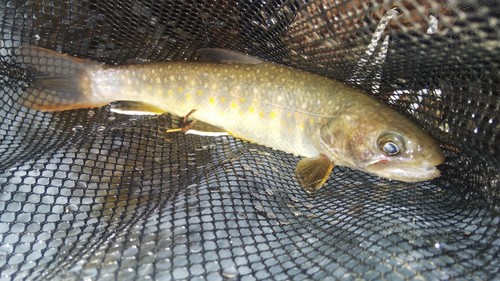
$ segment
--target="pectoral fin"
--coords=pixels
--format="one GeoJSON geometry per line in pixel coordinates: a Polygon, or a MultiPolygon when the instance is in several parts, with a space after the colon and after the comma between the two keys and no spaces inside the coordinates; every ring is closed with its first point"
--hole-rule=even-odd
{"type": "Polygon", "coordinates": [[[115,113],[129,115],[156,115],[165,113],[165,110],[156,106],[152,104],[140,102],[130,101],[118,101],[111,104],[110,111],[115,113]]]}
{"type": "Polygon", "coordinates": [[[298,164],[296,170],[296,176],[299,182],[302,186],[305,191],[309,193],[313,193],[320,189],[324,183],[325,183],[334,167],[334,163],[325,155],[320,155],[316,157],[305,158],[301,159],[298,164]]]}
{"type": "Polygon", "coordinates": [[[182,126],[179,128],[167,129],[167,133],[179,132],[183,132],[186,134],[190,134],[204,136],[213,136],[211,137],[217,136],[228,135],[227,131],[216,126],[200,121],[196,120],[190,121],[189,117],[198,110],[193,109],[184,117],[182,126]]]}

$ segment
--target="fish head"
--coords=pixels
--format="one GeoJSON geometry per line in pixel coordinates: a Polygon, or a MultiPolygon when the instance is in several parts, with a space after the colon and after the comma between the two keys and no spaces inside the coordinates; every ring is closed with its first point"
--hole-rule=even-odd
{"type": "Polygon", "coordinates": [[[335,163],[340,165],[358,169],[387,179],[409,182],[415,182],[429,180],[439,176],[440,172],[436,166],[444,162],[444,154],[436,141],[427,133],[417,125],[399,113],[385,105],[380,105],[373,109],[364,109],[352,111],[330,120],[324,124],[320,134],[320,144],[324,149],[324,153],[335,163]]]}

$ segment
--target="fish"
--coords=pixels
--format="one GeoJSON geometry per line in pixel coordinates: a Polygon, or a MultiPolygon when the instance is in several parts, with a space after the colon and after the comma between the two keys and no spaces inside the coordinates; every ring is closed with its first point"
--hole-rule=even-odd
{"type": "Polygon", "coordinates": [[[336,165],[359,170],[385,179],[406,182],[428,181],[441,175],[438,167],[445,159],[438,142],[414,122],[386,104],[370,95],[340,81],[268,61],[235,51],[219,49],[199,49],[201,59],[197,61],[175,61],[109,65],[34,46],[22,46],[16,52],[23,65],[33,72],[33,80],[27,87],[23,105],[32,109],[48,112],[101,107],[117,101],[125,102],[124,112],[131,108],[133,112],[142,111],[156,115],[165,113],[188,117],[202,125],[198,127],[224,132],[231,136],[301,157],[295,169],[295,178],[307,193],[315,193],[324,185],[336,165]]]}

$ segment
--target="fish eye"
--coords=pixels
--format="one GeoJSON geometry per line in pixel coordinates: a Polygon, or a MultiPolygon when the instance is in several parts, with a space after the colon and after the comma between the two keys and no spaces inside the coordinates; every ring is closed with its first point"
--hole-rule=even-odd
{"type": "Polygon", "coordinates": [[[400,150],[398,146],[394,143],[390,141],[388,141],[383,145],[382,150],[388,155],[393,156],[391,155],[396,155],[398,154],[400,150]]]}
{"type": "Polygon", "coordinates": [[[394,133],[386,133],[379,137],[378,141],[378,145],[381,150],[388,156],[392,156],[396,155],[400,153],[404,150],[404,146],[402,138],[398,135],[394,133]]]}

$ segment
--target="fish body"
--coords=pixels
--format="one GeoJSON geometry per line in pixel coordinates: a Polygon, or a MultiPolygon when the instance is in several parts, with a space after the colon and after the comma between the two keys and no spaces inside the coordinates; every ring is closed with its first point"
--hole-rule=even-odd
{"type": "Polygon", "coordinates": [[[104,65],[92,61],[79,59],[41,48],[30,47],[21,49],[22,61],[36,71],[25,105],[43,111],[53,111],[102,106],[115,101],[130,101],[153,105],[160,111],[182,116],[192,112],[189,117],[219,128],[234,136],[305,158],[298,164],[297,177],[307,191],[312,192],[321,187],[333,168],[333,163],[357,169],[387,178],[411,182],[431,179],[439,175],[438,165],[444,160],[442,152],[436,142],[414,123],[386,105],[360,91],[340,82],[310,73],[244,56],[229,52],[230,60],[213,62],[171,62],[113,66],[104,65]]]}

